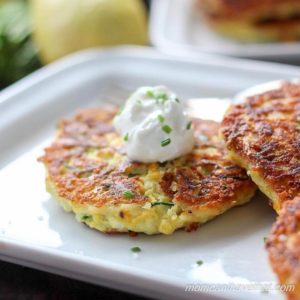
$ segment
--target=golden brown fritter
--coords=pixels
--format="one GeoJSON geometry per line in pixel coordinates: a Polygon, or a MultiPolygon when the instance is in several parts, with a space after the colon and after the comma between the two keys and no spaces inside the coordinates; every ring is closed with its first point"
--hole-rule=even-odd
{"type": "Polygon", "coordinates": [[[269,253],[269,257],[273,270],[277,273],[280,283],[288,285],[286,292],[289,299],[293,300],[300,299],[300,197],[293,200],[285,202],[278,218],[276,222],[273,226],[272,232],[266,244],[267,249],[269,253]]]}
{"type": "Polygon", "coordinates": [[[218,136],[219,125],[215,122],[195,120],[193,124],[196,140],[194,151],[190,154],[168,162],[146,164],[130,161],[125,156],[123,139],[114,130],[112,123],[116,110],[111,108],[81,110],[74,117],[60,121],[58,134],[52,145],[45,149],[45,154],[40,160],[45,164],[47,171],[47,185],[48,189],[66,210],[74,212],[78,220],[82,221],[92,227],[105,232],[144,232],[148,234],[162,233],[170,234],[178,228],[184,227],[189,230],[195,229],[198,223],[203,223],[232,207],[249,201],[255,191],[255,186],[249,179],[244,170],[230,162],[226,157],[223,142],[218,136]]]}
{"type": "Polygon", "coordinates": [[[207,10],[212,16],[223,18],[238,17],[247,17],[252,20],[259,19],[263,16],[266,17],[271,17],[275,15],[280,17],[289,17],[294,16],[295,12],[299,10],[300,6],[299,0],[242,0],[244,1],[236,0],[201,0],[199,5],[203,5],[203,9],[207,10]]]}
{"type": "Polygon", "coordinates": [[[300,1],[296,0],[208,0],[199,0],[197,1],[204,16],[211,25],[220,33],[246,42],[261,42],[298,40],[300,37],[300,1]]]}
{"type": "Polygon", "coordinates": [[[284,201],[291,200],[300,194],[300,84],[286,82],[278,89],[266,92],[262,94],[247,98],[243,103],[232,106],[226,113],[222,123],[221,131],[231,158],[237,163],[248,170],[248,173],[261,190],[264,193],[269,197],[275,210],[279,212],[284,201]]]}

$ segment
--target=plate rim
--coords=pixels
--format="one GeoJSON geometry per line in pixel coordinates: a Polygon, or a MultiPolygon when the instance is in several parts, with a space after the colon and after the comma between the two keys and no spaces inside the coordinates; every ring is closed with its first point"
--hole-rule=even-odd
{"type": "Polygon", "coordinates": [[[173,56],[173,55],[148,46],[134,46],[127,45],[123,46],[111,47],[103,48],[93,48],[79,51],[68,55],[40,68],[9,86],[0,91],[0,108],[8,103],[14,97],[28,89],[54,76],[58,73],[67,69],[100,57],[103,58],[107,57],[114,58],[132,58],[151,59],[184,63],[212,66],[220,66],[235,69],[257,71],[265,71],[269,72],[274,71],[288,74],[291,73],[297,74],[300,70],[300,66],[290,65],[277,62],[262,61],[253,59],[235,57],[231,57],[214,54],[201,53],[196,57],[173,56]]]}

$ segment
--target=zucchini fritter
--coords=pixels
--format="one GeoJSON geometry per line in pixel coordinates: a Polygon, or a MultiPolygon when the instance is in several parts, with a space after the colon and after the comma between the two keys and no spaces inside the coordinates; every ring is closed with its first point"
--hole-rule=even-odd
{"type": "Polygon", "coordinates": [[[287,284],[291,285],[287,290],[288,299],[294,299],[292,300],[300,299],[300,197],[293,200],[285,202],[278,218],[273,227],[272,233],[268,239],[266,246],[269,253],[269,257],[272,267],[278,276],[281,284],[287,284]],[[293,284],[295,285],[295,289],[293,289],[293,284]]]}
{"type": "Polygon", "coordinates": [[[183,227],[189,230],[196,229],[199,223],[203,223],[224,212],[230,208],[248,202],[254,194],[256,187],[250,180],[245,171],[231,162],[227,159],[223,143],[217,134],[220,125],[212,121],[206,121],[194,120],[193,126],[197,141],[192,153],[174,160],[163,163],[144,164],[128,160],[124,152],[124,141],[114,130],[112,123],[113,118],[116,112],[115,108],[84,109],[73,117],[61,121],[56,139],[45,151],[44,155],[40,160],[45,164],[47,171],[47,189],[67,211],[73,211],[77,219],[91,227],[107,233],[118,232],[143,232],[147,234],[154,234],[158,233],[171,234],[177,229],[183,227]]]}
{"type": "Polygon", "coordinates": [[[212,27],[219,33],[225,36],[236,39],[243,42],[264,42],[293,41],[300,39],[300,0],[196,0],[205,18],[212,27]]]}
{"type": "Polygon", "coordinates": [[[257,184],[261,191],[269,197],[275,210],[279,212],[283,203],[287,200],[291,200],[300,194],[300,84],[296,83],[284,82],[279,89],[266,92],[259,95],[248,97],[243,103],[232,106],[226,113],[222,123],[221,130],[222,134],[225,139],[227,148],[231,159],[247,170],[253,181],[257,184]]]}

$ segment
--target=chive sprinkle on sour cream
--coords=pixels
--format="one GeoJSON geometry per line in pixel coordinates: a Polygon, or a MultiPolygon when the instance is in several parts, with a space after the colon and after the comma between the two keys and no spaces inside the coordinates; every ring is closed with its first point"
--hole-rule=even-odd
{"type": "Polygon", "coordinates": [[[153,162],[163,162],[177,158],[192,151],[194,144],[194,139],[191,121],[186,114],[183,103],[177,97],[175,93],[163,86],[158,86],[154,87],[142,87],[136,90],[129,98],[126,102],[122,110],[114,119],[114,125],[118,133],[123,137],[125,149],[128,157],[132,160],[148,163],[153,162]]]}

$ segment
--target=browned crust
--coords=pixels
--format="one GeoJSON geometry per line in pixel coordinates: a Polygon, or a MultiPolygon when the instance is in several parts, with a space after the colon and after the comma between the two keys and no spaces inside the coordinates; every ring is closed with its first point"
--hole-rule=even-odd
{"type": "Polygon", "coordinates": [[[244,170],[227,160],[222,140],[218,136],[218,122],[194,120],[196,143],[194,151],[188,155],[162,164],[158,163],[146,164],[129,161],[124,154],[123,145],[123,139],[115,133],[111,123],[116,111],[117,110],[110,108],[82,110],[73,117],[61,121],[57,138],[50,146],[45,149],[45,154],[40,160],[46,165],[48,172],[48,179],[55,183],[56,189],[59,196],[76,203],[93,205],[99,207],[105,204],[135,203],[142,204],[150,200],[144,194],[144,184],[140,175],[132,174],[134,169],[145,170],[141,172],[155,171],[164,173],[160,182],[162,190],[171,201],[194,206],[206,205],[208,207],[223,204],[230,204],[238,195],[243,193],[247,195],[255,190],[255,186],[249,179],[244,170]],[[134,192],[133,198],[125,199],[123,193],[126,189],[134,192]],[[96,152],[97,159],[90,159],[86,153],[91,149],[96,152]],[[103,159],[103,155],[118,158],[115,163],[103,159]]]}
{"type": "Polygon", "coordinates": [[[266,244],[267,249],[269,254],[269,258],[273,269],[277,274],[281,284],[295,284],[295,290],[287,293],[290,299],[300,299],[300,197],[286,202],[283,207],[279,217],[273,226],[272,232],[266,244]]]}
{"type": "MultiPolygon", "coordinates": [[[[99,149],[100,152],[111,153],[122,151],[121,148],[111,146],[106,138],[107,134],[111,133],[118,139],[111,122],[116,113],[116,108],[108,107],[102,109],[86,109],[81,111],[72,118],[60,120],[58,138],[53,142],[51,146],[45,149],[45,155],[39,159],[47,166],[48,178],[55,183],[59,196],[80,204],[91,204],[97,206],[101,206],[108,202],[117,204],[125,200],[123,196],[124,191],[129,190],[140,191],[140,187],[136,178],[130,178],[121,170],[123,166],[121,164],[118,169],[113,167],[104,160],[91,160],[86,157],[86,152],[90,149],[99,149]]],[[[140,202],[145,200],[141,193],[135,193],[129,202],[133,203],[140,202]]]]}
{"type": "Polygon", "coordinates": [[[227,148],[239,156],[243,160],[243,164],[246,168],[258,173],[261,179],[275,192],[277,199],[271,199],[279,202],[280,207],[284,201],[289,200],[300,194],[300,84],[284,83],[279,89],[271,91],[246,99],[244,103],[233,106],[226,114],[222,123],[222,134],[225,139],[227,148]]]}

